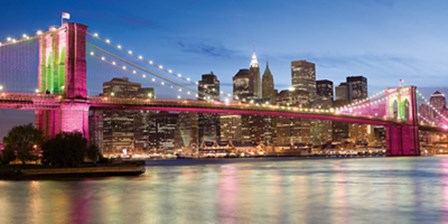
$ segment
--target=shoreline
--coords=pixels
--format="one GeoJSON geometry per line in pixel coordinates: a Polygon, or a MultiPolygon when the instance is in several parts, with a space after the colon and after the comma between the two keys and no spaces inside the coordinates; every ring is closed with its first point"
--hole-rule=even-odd
{"type": "Polygon", "coordinates": [[[146,172],[144,161],[135,161],[133,162],[118,164],[114,164],[86,165],[78,167],[51,167],[40,165],[6,165],[0,166],[0,179],[5,180],[27,180],[40,179],[63,178],[73,178],[96,177],[123,176],[138,176],[146,172]]]}

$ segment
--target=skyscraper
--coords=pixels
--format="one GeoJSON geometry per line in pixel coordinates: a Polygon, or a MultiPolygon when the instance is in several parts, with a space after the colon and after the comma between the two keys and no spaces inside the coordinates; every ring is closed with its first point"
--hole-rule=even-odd
{"type": "MultiPolygon", "coordinates": [[[[349,100],[349,91],[348,86],[346,82],[341,82],[335,89],[336,94],[334,104],[333,102],[333,107],[335,108],[343,106],[348,104],[349,100]]],[[[332,126],[333,128],[333,140],[336,141],[341,141],[349,137],[349,125],[347,122],[335,121],[334,121],[332,126]]]]}
{"type": "MultiPolygon", "coordinates": [[[[310,134],[310,124],[308,119],[299,118],[281,117],[276,117],[276,130],[276,144],[280,146],[289,146],[293,147],[294,145],[303,144],[307,144],[311,143],[310,134]]],[[[277,105],[289,107],[309,107],[309,94],[307,91],[294,89],[296,90],[282,90],[276,98],[277,100],[277,105]]]]}
{"type": "MultiPolygon", "coordinates": [[[[147,136],[143,134],[144,127],[141,125],[146,125],[141,122],[143,113],[139,111],[114,110],[103,111],[101,122],[103,127],[102,133],[103,137],[103,141],[102,141],[104,150],[111,153],[120,152],[124,149],[131,150],[137,149],[138,150],[142,150],[147,140],[147,136]]],[[[123,78],[113,78],[111,81],[103,83],[103,95],[112,97],[131,98],[135,97],[138,98],[154,98],[154,90],[151,88],[142,88],[140,83],[129,82],[129,78],[125,77],[123,78]]],[[[98,120],[98,113],[96,117],[98,120]]]]}
{"type": "Polygon", "coordinates": [[[220,92],[220,83],[216,75],[212,72],[210,72],[210,73],[202,75],[202,79],[198,82],[198,100],[219,100],[220,92]]]}
{"type": "Polygon", "coordinates": [[[251,100],[255,98],[254,79],[249,69],[240,69],[233,77],[233,95],[235,100],[243,101],[247,101],[251,100]]]}
{"type": "Polygon", "coordinates": [[[273,77],[269,68],[269,65],[267,61],[266,63],[266,67],[262,77],[262,97],[263,101],[273,103],[275,102],[275,97],[274,82],[273,77]]]}
{"type": "Polygon", "coordinates": [[[346,78],[348,87],[349,91],[349,95],[348,93],[349,99],[349,103],[357,102],[358,101],[364,99],[368,97],[368,93],[367,78],[363,76],[350,76],[346,78]]]}
{"type": "Polygon", "coordinates": [[[316,77],[315,64],[307,61],[305,60],[299,60],[295,61],[292,61],[291,64],[292,85],[295,89],[299,90],[306,91],[309,93],[309,101],[310,103],[314,102],[316,93],[316,77]]]}
{"type": "MultiPolygon", "coordinates": [[[[322,145],[332,141],[332,122],[325,120],[320,120],[314,119],[316,120],[311,120],[311,136],[313,145],[322,145]]],[[[314,103],[313,107],[319,109],[328,109],[332,106],[333,100],[333,82],[329,80],[317,80],[316,83],[316,99],[314,103]]]]}
{"type": "MultiPolygon", "coordinates": [[[[220,124],[219,126],[219,118],[218,114],[210,113],[198,113],[198,127],[199,143],[205,142],[209,142],[218,141],[220,124]]],[[[198,100],[219,100],[220,92],[220,83],[216,75],[214,75],[212,71],[211,73],[202,75],[202,79],[198,82],[199,84],[198,89],[199,95],[198,100]]]]}
{"type": "Polygon", "coordinates": [[[250,68],[249,67],[250,72],[253,77],[254,83],[254,94],[256,99],[260,99],[262,97],[261,92],[261,88],[260,71],[259,64],[256,55],[255,51],[252,55],[251,59],[250,68]]]}
{"type": "MultiPolygon", "coordinates": [[[[363,76],[350,76],[346,78],[349,92],[348,91],[349,103],[357,102],[364,99],[368,98],[367,78],[363,76]]],[[[370,137],[369,135],[372,133],[370,125],[354,124],[349,124],[349,134],[350,138],[354,140],[356,143],[367,142],[370,137]]]]}
{"type": "MultiPolygon", "coordinates": [[[[262,77],[262,101],[267,103],[271,103],[271,104],[275,103],[276,93],[275,89],[274,88],[274,83],[273,76],[270,71],[268,62],[266,62],[266,67],[262,77]]],[[[262,116],[263,123],[260,125],[263,125],[263,136],[264,144],[267,146],[271,145],[274,143],[275,135],[275,119],[269,116],[264,116],[263,118],[262,116]]]]}

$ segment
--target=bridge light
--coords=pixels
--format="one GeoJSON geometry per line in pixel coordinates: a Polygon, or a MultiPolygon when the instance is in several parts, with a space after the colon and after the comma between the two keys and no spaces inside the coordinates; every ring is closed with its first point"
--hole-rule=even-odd
{"type": "Polygon", "coordinates": [[[93,50],[92,52],[91,50],[90,55],[92,55],[93,57],[94,53],[93,50]]]}
{"type": "Polygon", "coordinates": [[[105,58],[104,55],[103,57],[102,55],[101,60],[103,60],[104,62],[105,58]]]}
{"type": "Polygon", "coordinates": [[[56,27],[52,26],[51,28],[50,26],[50,31],[54,32],[55,30],[56,32],[56,27]]]}
{"type": "Polygon", "coordinates": [[[158,67],[159,69],[163,69],[163,65],[159,65],[158,67]]]}
{"type": "Polygon", "coordinates": [[[107,39],[104,41],[108,44],[110,44],[110,41],[111,40],[107,39]]]}
{"type": "Polygon", "coordinates": [[[144,78],[146,78],[146,75],[144,74],[141,76],[144,78]]]}
{"type": "Polygon", "coordinates": [[[37,36],[42,35],[43,32],[40,30],[39,29],[36,33],[36,35],[39,35],[37,36]]]}
{"type": "Polygon", "coordinates": [[[2,91],[4,87],[2,86],[4,85],[0,85],[0,91],[2,91]]]}
{"type": "Polygon", "coordinates": [[[114,61],[113,60],[112,65],[116,65],[116,62],[114,61]]]}
{"type": "Polygon", "coordinates": [[[178,94],[177,99],[181,99],[181,96],[179,95],[178,94]]]}
{"type": "Polygon", "coordinates": [[[134,53],[130,50],[129,49],[128,54],[132,55],[134,53]]]}
{"type": "Polygon", "coordinates": [[[188,76],[186,79],[187,81],[191,81],[191,80],[188,76]]]}
{"type": "Polygon", "coordinates": [[[144,59],[143,58],[143,56],[139,55],[138,58],[140,60],[144,59]]]}
{"type": "Polygon", "coordinates": [[[157,80],[154,78],[152,78],[152,82],[155,82],[157,80]]]}
{"type": "Polygon", "coordinates": [[[35,93],[39,93],[39,89],[35,89],[35,93]]]}
{"type": "Polygon", "coordinates": [[[122,49],[122,46],[121,45],[117,45],[118,50],[119,49],[122,49]]]}
{"type": "Polygon", "coordinates": [[[93,35],[94,37],[98,37],[99,36],[98,33],[94,33],[93,35]]]}
{"type": "Polygon", "coordinates": [[[150,60],[147,62],[152,65],[154,63],[152,62],[154,61],[150,60]]]}
{"type": "Polygon", "coordinates": [[[161,82],[162,87],[164,85],[166,84],[163,82],[161,82]]]}

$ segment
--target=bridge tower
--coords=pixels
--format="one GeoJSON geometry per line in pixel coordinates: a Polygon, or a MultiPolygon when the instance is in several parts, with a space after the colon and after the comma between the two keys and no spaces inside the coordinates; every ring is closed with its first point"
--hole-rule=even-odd
{"type": "Polygon", "coordinates": [[[386,126],[387,156],[420,156],[418,132],[418,119],[416,95],[416,86],[408,86],[406,87],[390,88],[386,89],[386,114],[387,118],[392,118],[402,120],[403,124],[397,124],[386,126]]]}
{"type": "Polygon", "coordinates": [[[36,110],[36,126],[43,131],[46,136],[51,137],[62,131],[66,132],[79,131],[88,139],[88,115],[89,105],[87,101],[86,74],[86,40],[87,26],[81,24],[71,23],[65,23],[53,32],[49,32],[39,38],[38,90],[40,94],[54,94],[61,95],[63,102],[59,108],[54,110],[36,110]]]}

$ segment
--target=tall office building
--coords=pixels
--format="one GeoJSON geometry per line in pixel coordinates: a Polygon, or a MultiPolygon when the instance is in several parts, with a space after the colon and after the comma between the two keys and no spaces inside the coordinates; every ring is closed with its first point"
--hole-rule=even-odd
{"type": "Polygon", "coordinates": [[[240,69],[233,77],[233,95],[235,100],[242,101],[249,101],[255,99],[254,78],[251,74],[250,70],[248,69],[240,69]]]}
{"type": "MultiPolygon", "coordinates": [[[[103,131],[99,130],[96,132],[102,132],[102,144],[104,152],[109,153],[117,153],[124,149],[129,151],[136,150],[143,150],[146,144],[148,137],[144,132],[146,123],[142,121],[146,113],[139,111],[115,110],[105,110],[100,114],[95,114],[95,120],[101,123],[103,131]]],[[[129,82],[129,78],[125,77],[123,78],[113,78],[111,81],[103,83],[103,94],[101,95],[122,98],[154,98],[154,90],[151,88],[142,88],[140,83],[129,82]]]]}
{"type": "MultiPolygon", "coordinates": [[[[299,118],[281,117],[276,117],[275,119],[276,129],[275,144],[279,146],[291,146],[291,148],[298,145],[311,144],[310,131],[310,123],[308,119],[299,118]]],[[[277,105],[288,107],[288,106],[295,107],[300,107],[309,108],[309,94],[307,91],[299,90],[282,90],[276,97],[277,101],[277,105]]]]}
{"type": "MultiPolygon", "coordinates": [[[[219,135],[219,127],[220,129],[219,120],[219,115],[212,113],[198,113],[198,135],[200,143],[205,142],[211,142],[218,141],[219,135]]],[[[198,90],[198,100],[219,100],[220,92],[220,83],[216,75],[211,72],[207,74],[202,75],[202,79],[197,83],[199,83],[198,90]]]]}
{"type": "Polygon", "coordinates": [[[217,77],[213,72],[210,72],[210,73],[202,75],[202,79],[198,82],[198,100],[219,100],[220,92],[220,82],[217,77]]]}
{"type": "Polygon", "coordinates": [[[262,97],[261,93],[261,89],[260,70],[259,65],[255,51],[252,55],[249,69],[251,74],[252,77],[253,75],[254,89],[254,94],[256,98],[256,99],[260,99],[262,97]]]}
{"type": "Polygon", "coordinates": [[[356,101],[362,100],[368,97],[368,93],[367,78],[362,76],[350,76],[346,78],[347,83],[349,92],[348,97],[349,95],[349,103],[358,102],[356,101]]]}
{"type": "Polygon", "coordinates": [[[335,99],[335,101],[340,101],[342,105],[343,104],[347,104],[349,101],[349,90],[348,86],[346,82],[341,82],[335,89],[336,94],[335,99]]]}
{"type": "MultiPolygon", "coordinates": [[[[269,68],[269,65],[267,61],[266,63],[266,67],[262,77],[262,99],[263,103],[266,103],[275,104],[276,92],[274,88],[274,83],[273,76],[269,68]]],[[[263,122],[261,125],[263,126],[263,141],[264,145],[269,146],[274,144],[275,134],[275,119],[269,116],[264,116],[263,118],[262,116],[263,122]]]]}
{"type": "Polygon", "coordinates": [[[438,91],[436,91],[430,96],[430,100],[429,101],[432,106],[438,111],[441,112],[446,109],[446,99],[444,94],[438,91]]]}
{"type": "Polygon", "coordinates": [[[220,117],[220,142],[222,143],[226,143],[230,142],[238,144],[242,142],[241,123],[241,115],[237,115],[221,114],[220,117]]]}
{"type": "MultiPolygon", "coordinates": [[[[322,145],[332,141],[332,121],[313,119],[315,120],[311,120],[311,136],[313,145],[322,145]]],[[[316,99],[314,103],[313,107],[319,109],[329,109],[332,107],[333,99],[333,82],[329,80],[317,80],[316,83],[316,99]]]]}
{"type": "Polygon", "coordinates": [[[316,73],[315,64],[307,61],[305,60],[298,60],[296,61],[292,61],[291,64],[292,85],[295,89],[299,90],[306,91],[309,93],[309,102],[312,104],[314,101],[316,93],[316,73]]]}
{"type": "Polygon", "coordinates": [[[148,130],[147,128],[148,136],[148,147],[152,152],[163,153],[174,153],[175,147],[175,136],[177,125],[178,115],[177,113],[161,112],[155,113],[150,113],[147,117],[148,130]]]}
{"type": "MultiPolygon", "coordinates": [[[[240,69],[237,74],[233,78],[233,89],[234,99],[245,102],[255,102],[261,100],[261,92],[260,71],[258,61],[255,53],[253,53],[249,69],[240,69]]],[[[257,144],[263,140],[263,136],[262,131],[264,129],[263,118],[259,116],[249,115],[241,115],[242,126],[241,124],[242,141],[243,144],[257,144]]]]}
{"type": "MultiPolygon", "coordinates": [[[[363,76],[350,76],[346,78],[346,80],[348,86],[348,90],[349,103],[357,102],[367,98],[368,96],[367,78],[363,76]]],[[[355,143],[360,144],[364,144],[371,138],[373,127],[369,125],[355,124],[349,124],[349,136],[355,143]]]]}
{"type": "Polygon", "coordinates": [[[273,76],[269,68],[269,65],[267,61],[266,63],[266,67],[262,77],[262,98],[264,102],[276,103],[275,102],[275,96],[274,83],[273,76]]]}

